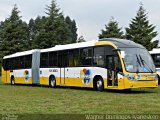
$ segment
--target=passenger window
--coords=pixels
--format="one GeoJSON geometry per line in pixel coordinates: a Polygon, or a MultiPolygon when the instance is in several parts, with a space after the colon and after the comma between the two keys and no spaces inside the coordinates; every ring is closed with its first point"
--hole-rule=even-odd
{"type": "Polygon", "coordinates": [[[49,67],[48,66],[48,53],[41,53],[40,63],[40,67],[43,68],[49,67]]]}
{"type": "Polygon", "coordinates": [[[52,67],[57,66],[57,62],[58,60],[57,59],[58,55],[57,57],[57,52],[50,52],[49,55],[49,67],[52,67]]]}
{"type": "Polygon", "coordinates": [[[81,49],[80,52],[80,61],[82,66],[88,66],[92,65],[92,48],[83,48],[85,49],[81,49]]]}
{"type": "Polygon", "coordinates": [[[97,47],[95,48],[94,49],[94,54],[93,61],[93,65],[96,66],[103,67],[104,65],[104,47],[97,47]]]}
{"type": "Polygon", "coordinates": [[[26,55],[25,58],[25,68],[31,68],[32,66],[32,55],[26,55]]]}
{"type": "Polygon", "coordinates": [[[79,49],[74,49],[76,50],[70,50],[69,53],[69,67],[74,67],[79,66],[79,49]]]}

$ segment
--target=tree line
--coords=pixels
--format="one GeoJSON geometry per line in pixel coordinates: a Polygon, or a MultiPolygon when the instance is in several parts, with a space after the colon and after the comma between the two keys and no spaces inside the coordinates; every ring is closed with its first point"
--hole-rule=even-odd
{"type": "Polygon", "coordinates": [[[118,22],[112,17],[108,24],[106,25],[104,31],[102,28],[102,30],[98,37],[100,38],[98,39],[106,38],[110,38],[114,37],[115,38],[119,38],[131,40],[144,46],[146,49],[151,50],[158,47],[158,44],[159,40],[156,40],[152,41],[158,34],[156,30],[155,32],[155,26],[152,24],[150,24],[148,19],[146,11],[143,7],[143,5],[141,2],[140,5],[139,10],[138,10],[136,15],[135,18],[132,18],[131,22],[128,27],[125,28],[125,33],[121,30],[123,29],[118,26],[118,22]]]}
{"type": "Polygon", "coordinates": [[[55,0],[52,0],[50,6],[49,4],[46,8],[46,16],[39,16],[35,19],[30,19],[28,24],[24,21],[22,21],[20,14],[19,16],[20,10],[19,12],[18,8],[15,4],[11,12],[11,15],[3,21],[0,22],[0,67],[1,65],[3,56],[11,54],[22,51],[33,49],[40,49],[52,47],[59,44],[64,44],[73,43],[77,42],[77,28],[75,20],[72,20],[69,16],[65,17],[63,13],[64,12],[61,12],[60,8],[58,8],[55,0]]]}
{"type": "MultiPolygon", "coordinates": [[[[64,44],[80,42],[84,42],[85,40],[83,36],[78,37],[77,39],[77,28],[75,20],[72,20],[68,15],[66,18],[60,8],[57,7],[56,0],[52,0],[50,6],[49,4],[46,8],[46,15],[44,16],[39,16],[35,19],[31,18],[28,24],[24,21],[22,20],[20,14],[19,16],[20,11],[19,11],[17,6],[15,4],[11,12],[11,15],[3,21],[0,22],[0,67],[1,65],[3,56],[11,54],[22,51],[33,49],[40,49],[52,47],[59,44],[64,44]]],[[[98,37],[99,39],[104,38],[120,38],[132,40],[144,46],[149,50],[151,50],[156,47],[158,46],[158,40],[152,41],[153,38],[157,36],[158,32],[154,30],[155,28],[156,27],[151,24],[150,25],[147,15],[146,10],[144,9],[142,4],[140,4],[140,6],[136,16],[132,19],[130,25],[129,23],[129,27],[125,28],[125,34],[119,26],[117,21],[112,18],[106,26],[105,24],[105,29],[101,31],[101,32],[98,37]]]]}

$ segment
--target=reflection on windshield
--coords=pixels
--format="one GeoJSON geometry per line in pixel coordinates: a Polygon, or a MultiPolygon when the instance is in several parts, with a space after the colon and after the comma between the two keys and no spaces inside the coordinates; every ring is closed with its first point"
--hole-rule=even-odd
{"type": "Polygon", "coordinates": [[[155,67],[153,63],[152,59],[150,55],[146,49],[138,48],[121,48],[121,51],[125,51],[125,57],[123,58],[126,70],[129,72],[155,72],[155,67]]]}

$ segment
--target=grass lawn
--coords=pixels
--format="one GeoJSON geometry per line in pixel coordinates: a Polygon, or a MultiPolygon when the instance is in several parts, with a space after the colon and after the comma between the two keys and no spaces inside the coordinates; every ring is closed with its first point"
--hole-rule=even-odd
{"type": "Polygon", "coordinates": [[[60,88],[52,89],[52,88],[36,86],[23,86],[15,85],[17,86],[6,85],[0,84],[0,113],[3,114],[22,114],[26,113],[31,114],[159,114],[160,112],[160,88],[152,89],[142,89],[134,90],[128,93],[121,92],[115,91],[109,91],[107,90],[103,92],[99,92],[91,90],[82,89],[60,88]]]}

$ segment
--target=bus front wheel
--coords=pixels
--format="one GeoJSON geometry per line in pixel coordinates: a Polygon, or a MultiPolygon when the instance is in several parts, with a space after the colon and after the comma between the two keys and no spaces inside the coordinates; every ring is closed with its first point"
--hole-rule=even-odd
{"type": "Polygon", "coordinates": [[[51,76],[49,82],[51,88],[55,88],[56,86],[56,81],[55,77],[51,76]]]}

